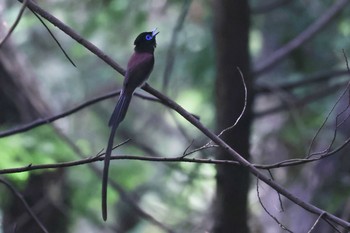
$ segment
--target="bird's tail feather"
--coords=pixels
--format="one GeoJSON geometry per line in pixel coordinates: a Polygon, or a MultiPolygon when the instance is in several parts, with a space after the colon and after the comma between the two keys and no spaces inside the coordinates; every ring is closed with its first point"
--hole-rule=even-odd
{"type": "Polygon", "coordinates": [[[124,118],[126,114],[129,105],[132,97],[132,94],[122,93],[118,101],[114,111],[109,121],[109,126],[112,127],[111,130],[105,155],[104,164],[103,174],[102,185],[102,215],[104,220],[106,221],[107,217],[107,192],[108,178],[110,159],[113,146],[114,137],[117,129],[120,123],[124,118]]]}
{"type": "Polygon", "coordinates": [[[122,92],[122,93],[119,99],[112,115],[111,116],[108,124],[110,127],[116,124],[119,125],[120,122],[124,119],[130,103],[132,96],[132,94],[130,94],[122,92]]]}

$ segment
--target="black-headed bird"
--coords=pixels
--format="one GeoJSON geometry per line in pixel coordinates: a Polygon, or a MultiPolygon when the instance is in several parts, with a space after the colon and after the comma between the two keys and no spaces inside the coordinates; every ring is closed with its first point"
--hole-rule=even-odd
{"type": "Polygon", "coordinates": [[[123,85],[118,102],[108,124],[111,130],[105,155],[104,164],[102,186],[102,215],[105,222],[107,219],[107,195],[108,177],[110,160],[115,133],[119,125],[123,121],[135,89],[142,86],[146,82],[149,77],[154,65],[154,52],[156,45],[156,36],[159,32],[155,29],[150,32],[144,32],[137,36],[134,42],[135,47],[133,53],[128,62],[123,85]]]}

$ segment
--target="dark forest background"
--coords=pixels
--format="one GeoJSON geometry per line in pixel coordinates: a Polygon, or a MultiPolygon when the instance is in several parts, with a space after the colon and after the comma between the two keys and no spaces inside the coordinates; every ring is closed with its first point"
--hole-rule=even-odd
{"type": "MultiPolygon", "coordinates": [[[[251,1],[237,0],[163,0],[129,1],[125,0],[81,1],[52,0],[37,1],[37,5],[63,22],[83,38],[90,41],[124,69],[133,50],[133,41],[140,32],[158,29],[155,67],[148,82],[151,86],[175,101],[190,113],[196,115],[207,129],[217,134],[228,128],[220,137],[244,158],[294,196],[345,221],[344,225],[326,219],[325,215],[301,207],[252,175],[251,170],[236,164],[208,163],[212,160],[232,161],[232,156],[226,149],[219,147],[175,111],[153,99],[149,93],[139,89],[141,96],[134,96],[126,118],[117,131],[115,144],[127,142],[114,150],[113,155],[138,157],[113,160],[111,164],[109,194],[109,220],[104,222],[101,216],[101,176],[102,162],[79,163],[68,167],[61,163],[96,157],[106,147],[109,134],[107,123],[116,102],[116,92],[121,88],[123,77],[109,65],[49,22],[43,19],[54,38],[30,10],[26,10],[9,38],[0,46],[0,216],[2,232],[42,232],[22,202],[25,201],[39,221],[50,232],[211,232],[215,233],[238,232],[347,232],[343,227],[350,218],[350,165],[348,144],[350,121],[347,58],[350,54],[350,11],[347,0],[326,1],[288,0],[251,1]],[[47,124],[50,117],[58,115],[99,96],[106,96],[105,100],[97,102],[47,124]],[[55,38],[76,66],[72,65],[57,44],[55,38]],[[29,126],[22,132],[14,131],[23,126],[29,126]],[[30,167],[47,163],[36,170],[30,167]],[[169,162],[165,158],[176,158],[169,162]]],[[[0,1],[0,44],[18,16],[22,3],[13,0],[0,1]]]]}

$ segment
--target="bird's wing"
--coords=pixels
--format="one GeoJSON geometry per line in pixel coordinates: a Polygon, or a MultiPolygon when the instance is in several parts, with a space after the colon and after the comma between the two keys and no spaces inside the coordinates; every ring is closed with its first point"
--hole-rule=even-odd
{"type": "Polygon", "coordinates": [[[128,63],[124,84],[123,91],[130,92],[134,92],[134,90],[144,84],[148,78],[153,68],[154,64],[154,58],[153,54],[149,53],[134,53],[130,59],[128,63]]]}

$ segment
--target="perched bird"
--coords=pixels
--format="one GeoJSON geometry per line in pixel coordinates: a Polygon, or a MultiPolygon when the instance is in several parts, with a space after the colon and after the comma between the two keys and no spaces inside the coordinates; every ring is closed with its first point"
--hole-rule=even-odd
{"type": "Polygon", "coordinates": [[[136,88],[142,86],[148,78],[154,66],[154,52],[156,45],[156,35],[159,33],[156,28],[152,32],[144,32],[137,36],[134,42],[135,47],[133,53],[128,62],[123,85],[118,102],[112,115],[109,121],[109,125],[111,130],[105,155],[103,175],[102,186],[102,215],[105,222],[107,218],[107,191],[109,167],[111,154],[113,146],[114,135],[119,125],[123,120],[125,116],[133,94],[136,88]]]}

